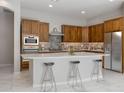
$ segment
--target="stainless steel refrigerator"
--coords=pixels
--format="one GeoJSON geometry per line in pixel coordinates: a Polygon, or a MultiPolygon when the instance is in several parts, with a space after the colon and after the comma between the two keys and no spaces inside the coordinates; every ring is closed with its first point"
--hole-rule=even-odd
{"type": "Polygon", "coordinates": [[[110,54],[110,56],[106,56],[104,59],[104,68],[120,72],[122,72],[122,32],[120,31],[116,32],[105,33],[104,38],[105,45],[105,49],[104,49],[106,54],[110,54]]]}

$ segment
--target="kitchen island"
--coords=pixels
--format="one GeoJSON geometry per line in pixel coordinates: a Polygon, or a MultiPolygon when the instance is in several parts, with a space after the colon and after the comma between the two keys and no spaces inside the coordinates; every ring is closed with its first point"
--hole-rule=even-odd
{"type": "MultiPolygon", "coordinates": [[[[38,54],[40,53],[25,54],[21,54],[22,58],[27,59],[31,60],[30,61],[29,66],[29,72],[31,76],[30,75],[31,79],[33,88],[34,87],[40,87],[41,85],[41,80],[44,69],[44,64],[42,63],[49,62],[53,62],[56,64],[53,66],[53,70],[55,77],[55,78],[57,85],[64,85],[68,83],[66,83],[67,79],[68,71],[69,71],[70,61],[80,61],[79,68],[82,79],[82,81],[88,81],[92,79],[90,77],[94,64],[93,60],[100,59],[102,59],[104,55],[105,56],[109,56],[108,54],[98,53],[79,52],[75,52],[74,55],[69,55],[68,52],[63,52],[65,53],[46,53],[38,54]]],[[[102,70],[102,63],[99,65],[102,70]]],[[[99,77],[102,78],[102,76],[103,75],[99,74],[99,77]]],[[[96,79],[96,77],[92,78],[95,79],[96,79]]]]}

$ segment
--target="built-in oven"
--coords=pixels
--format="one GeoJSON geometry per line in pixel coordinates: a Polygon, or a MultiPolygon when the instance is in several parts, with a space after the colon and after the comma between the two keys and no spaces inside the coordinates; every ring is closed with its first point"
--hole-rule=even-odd
{"type": "Polygon", "coordinates": [[[27,51],[25,52],[30,51],[31,52],[38,51],[39,47],[39,36],[29,35],[25,35],[27,36],[23,36],[23,51],[27,51]]]}

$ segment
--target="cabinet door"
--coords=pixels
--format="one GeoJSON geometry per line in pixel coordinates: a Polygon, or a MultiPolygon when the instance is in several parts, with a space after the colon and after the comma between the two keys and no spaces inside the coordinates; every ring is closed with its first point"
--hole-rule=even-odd
{"type": "Polygon", "coordinates": [[[63,34],[64,34],[63,38],[63,42],[82,42],[82,27],[76,26],[67,25],[63,25],[62,28],[63,34]]]}
{"type": "Polygon", "coordinates": [[[123,18],[116,18],[118,19],[114,19],[113,22],[113,31],[122,30],[123,30],[124,21],[123,18]]]}
{"type": "Polygon", "coordinates": [[[49,38],[49,23],[42,23],[44,22],[40,23],[40,28],[39,32],[40,42],[48,42],[49,40],[48,36],[49,38]]]}
{"type": "Polygon", "coordinates": [[[104,40],[104,26],[103,28],[104,24],[97,24],[99,25],[94,25],[89,27],[89,41],[92,42],[103,42],[104,40]]]}
{"type": "Polygon", "coordinates": [[[109,20],[111,21],[105,21],[104,24],[104,30],[105,32],[109,32],[113,31],[113,21],[109,20]]]}
{"type": "Polygon", "coordinates": [[[78,39],[77,34],[78,36],[77,27],[75,26],[71,26],[70,30],[71,28],[70,35],[70,41],[73,42],[77,42],[78,39]]]}
{"type": "Polygon", "coordinates": [[[89,40],[89,31],[88,27],[82,27],[82,42],[88,42],[89,40]]]}
{"type": "Polygon", "coordinates": [[[32,34],[31,31],[31,27],[32,25],[31,21],[27,20],[22,20],[22,25],[21,23],[22,28],[21,26],[22,34],[32,34]]]}
{"type": "Polygon", "coordinates": [[[104,40],[104,24],[100,24],[96,25],[96,37],[95,35],[96,39],[95,37],[96,40],[94,41],[99,42],[103,42],[104,40]]]}
{"type": "Polygon", "coordinates": [[[62,27],[62,31],[64,35],[63,37],[63,41],[66,42],[70,42],[71,40],[71,27],[69,26],[63,25],[62,27]]]}
{"type": "Polygon", "coordinates": [[[119,31],[124,30],[124,18],[123,17],[119,17],[121,18],[118,18],[107,21],[104,22],[104,26],[105,32],[113,32],[119,30],[117,31],[121,30],[119,31]]]}
{"type": "Polygon", "coordinates": [[[95,38],[96,34],[96,27],[94,26],[90,26],[89,29],[89,42],[95,42],[96,38],[95,40],[96,36],[95,38]]]}
{"type": "Polygon", "coordinates": [[[39,22],[37,21],[31,21],[31,31],[32,35],[36,35],[39,36],[39,22]]]}
{"type": "Polygon", "coordinates": [[[77,42],[82,42],[82,27],[77,27],[77,42]]]}

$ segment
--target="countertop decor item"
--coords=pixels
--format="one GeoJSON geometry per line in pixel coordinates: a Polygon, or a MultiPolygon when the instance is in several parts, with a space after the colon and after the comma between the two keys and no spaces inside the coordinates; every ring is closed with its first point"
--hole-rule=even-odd
{"type": "Polygon", "coordinates": [[[69,49],[69,53],[70,55],[74,55],[74,50],[73,46],[70,46],[69,49]]]}

